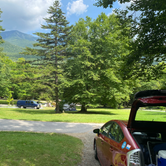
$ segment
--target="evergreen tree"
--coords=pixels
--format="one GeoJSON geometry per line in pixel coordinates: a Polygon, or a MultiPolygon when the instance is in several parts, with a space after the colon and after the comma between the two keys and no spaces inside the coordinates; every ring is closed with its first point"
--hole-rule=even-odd
{"type": "Polygon", "coordinates": [[[56,105],[56,112],[60,112],[59,105],[59,96],[61,93],[60,89],[61,90],[63,78],[63,71],[62,66],[64,59],[67,55],[66,56],[67,45],[72,27],[68,25],[69,23],[66,19],[60,7],[60,2],[56,0],[53,4],[53,6],[50,6],[48,10],[49,18],[44,18],[45,22],[46,20],[46,25],[42,25],[42,29],[46,29],[50,30],[49,32],[45,33],[41,33],[39,32],[35,33],[39,38],[37,43],[34,44],[34,47],[37,47],[37,49],[33,49],[27,47],[25,52],[22,53],[27,55],[31,54],[36,55],[40,57],[40,59],[32,62],[33,65],[37,65],[37,67],[41,69],[42,73],[40,73],[38,78],[42,81],[45,86],[48,86],[55,90],[54,91],[55,93],[51,96],[55,97],[56,105]]]}

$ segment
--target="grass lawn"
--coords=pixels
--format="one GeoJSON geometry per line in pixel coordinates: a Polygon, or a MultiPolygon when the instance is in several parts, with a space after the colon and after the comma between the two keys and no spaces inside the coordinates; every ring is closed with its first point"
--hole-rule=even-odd
{"type": "Polygon", "coordinates": [[[166,122],[166,112],[161,110],[152,111],[148,110],[141,110],[143,111],[139,111],[139,113],[137,115],[135,119],[138,121],[159,121],[166,122]]]}
{"type": "MultiPolygon", "coordinates": [[[[128,120],[130,112],[130,109],[119,109],[99,108],[89,108],[87,113],[81,113],[78,111],[72,111],[74,112],[69,111],[64,113],[58,113],[60,114],[55,113],[54,108],[48,108],[50,107],[43,109],[30,109],[10,108],[0,108],[0,119],[7,119],[22,120],[37,121],[41,121],[62,122],[67,122],[88,123],[104,123],[110,120],[115,119],[124,120],[128,120]]],[[[153,111],[145,110],[143,111],[138,111],[138,116],[136,116],[137,121],[138,120],[150,120],[165,121],[166,117],[166,112],[164,111],[153,111]]]]}
{"type": "MultiPolygon", "coordinates": [[[[17,132],[0,132],[0,165],[3,166],[50,166],[57,166],[61,165],[66,166],[77,166],[81,160],[81,156],[83,147],[82,141],[77,138],[61,134],[45,133],[39,133],[17,132]]],[[[104,123],[112,119],[128,120],[130,112],[130,109],[105,109],[100,108],[88,109],[88,112],[85,114],[78,112],[68,112],[57,114],[55,114],[54,108],[39,109],[31,109],[9,108],[0,108],[0,119],[28,120],[31,121],[41,121],[64,122],[92,123],[104,123]]],[[[140,111],[139,120],[149,117],[152,119],[158,115],[161,115],[161,119],[156,119],[160,121],[166,118],[166,113],[158,111],[159,112],[140,111]]]]}
{"type": "MultiPolygon", "coordinates": [[[[78,165],[81,160],[81,156],[83,147],[82,141],[77,138],[65,135],[59,134],[38,133],[18,132],[0,132],[0,165],[3,166],[23,166],[21,165],[28,166],[57,166],[61,165],[66,166],[70,166],[70,165],[74,166],[78,165]]],[[[40,109],[31,109],[9,108],[0,108],[0,119],[28,120],[33,121],[48,121],[63,122],[98,123],[104,123],[111,119],[119,119],[128,120],[129,110],[102,109],[89,109],[86,115],[79,112],[70,112],[55,114],[54,108],[40,109]]]]}
{"type": "Polygon", "coordinates": [[[3,166],[57,166],[61,165],[66,166],[78,166],[78,165],[81,160],[81,156],[83,145],[82,141],[77,138],[61,134],[45,133],[37,133],[17,132],[0,132],[0,165],[3,166]]]}
{"type": "Polygon", "coordinates": [[[10,108],[0,108],[0,119],[7,119],[22,120],[39,121],[43,121],[62,122],[69,122],[88,123],[104,123],[112,119],[115,119],[128,120],[130,111],[129,109],[110,109],[100,108],[88,109],[88,112],[85,114],[79,112],[68,112],[57,114],[55,114],[54,108],[44,109],[30,109],[10,108]]]}

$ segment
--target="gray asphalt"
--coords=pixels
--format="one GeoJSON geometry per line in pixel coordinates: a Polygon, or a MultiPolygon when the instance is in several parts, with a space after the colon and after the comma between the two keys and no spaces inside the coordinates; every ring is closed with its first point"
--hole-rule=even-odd
{"type": "Polygon", "coordinates": [[[99,128],[103,125],[102,124],[90,123],[75,123],[57,122],[49,122],[33,121],[15,120],[10,120],[0,119],[0,131],[21,131],[36,132],[40,132],[57,133],[83,133],[87,132],[92,133],[94,128],[99,128]]]}

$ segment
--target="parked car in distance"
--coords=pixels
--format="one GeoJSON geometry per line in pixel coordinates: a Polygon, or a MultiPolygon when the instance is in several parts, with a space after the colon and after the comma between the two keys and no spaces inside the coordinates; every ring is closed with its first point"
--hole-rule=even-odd
{"type": "Polygon", "coordinates": [[[76,111],[76,105],[73,103],[69,104],[65,103],[64,105],[63,103],[63,110],[66,111],[76,111]]]}
{"type": "Polygon", "coordinates": [[[17,103],[17,107],[22,108],[32,107],[33,108],[38,109],[42,106],[36,102],[32,100],[18,100],[17,103]]]}
{"type": "Polygon", "coordinates": [[[112,120],[103,125],[100,129],[93,130],[93,132],[97,134],[94,139],[95,158],[100,160],[99,161],[102,166],[162,166],[166,166],[166,115],[165,111],[166,101],[166,90],[148,90],[146,91],[140,91],[135,95],[135,99],[132,105],[130,113],[129,120],[128,121],[116,120],[112,120]]]}

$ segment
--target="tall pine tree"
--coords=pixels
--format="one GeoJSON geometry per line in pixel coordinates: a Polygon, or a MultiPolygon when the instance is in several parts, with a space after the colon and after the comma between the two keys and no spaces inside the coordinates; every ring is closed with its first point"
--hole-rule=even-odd
{"type": "Polygon", "coordinates": [[[69,22],[67,21],[65,16],[60,7],[60,2],[56,0],[53,4],[53,6],[50,6],[48,10],[49,18],[44,18],[45,22],[46,20],[46,25],[42,25],[42,29],[48,29],[47,33],[42,33],[38,32],[34,34],[40,37],[37,39],[38,43],[33,44],[35,45],[33,46],[38,48],[37,49],[33,49],[27,47],[23,53],[29,55],[29,54],[34,55],[36,55],[40,57],[40,59],[32,62],[33,65],[37,65],[38,69],[40,66],[42,73],[40,73],[38,79],[40,79],[44,85],[45,85],[54,89],[53,97],[55,97],[56,106],[56,110],[57,114],[60,110],[59,105],[59,95],[61,94],[60,90],[62,85],[63,76],[63,72],[62,65],[64,60],[67,55],[66,56],[67,45],[69,38],[72,26],[68,26],[69,22]]]}

